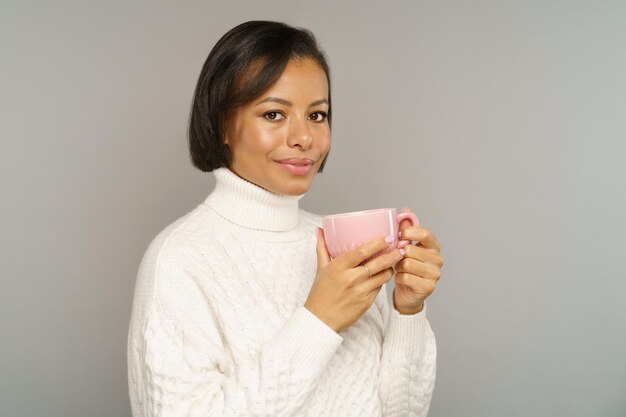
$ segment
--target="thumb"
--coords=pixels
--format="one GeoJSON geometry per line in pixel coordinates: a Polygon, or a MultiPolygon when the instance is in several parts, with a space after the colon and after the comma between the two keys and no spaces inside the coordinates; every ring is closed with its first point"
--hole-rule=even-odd
{"type": "Polygon", "coordinates": [[[317,253],[317,260],[318,268],[322,268],[329,264],[331,260],[326,247],[323,229],[316,227],[317,241],[317,245],[316,249],[317,253]]]}

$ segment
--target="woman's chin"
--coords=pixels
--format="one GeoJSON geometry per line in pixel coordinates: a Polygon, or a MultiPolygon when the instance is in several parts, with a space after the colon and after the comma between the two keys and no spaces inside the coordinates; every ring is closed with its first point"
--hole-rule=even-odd
{"type": "Polygon", "coordinates": [[[293,187],[283,191],[281,194],[294,196],[303,194],[307,192],[310,187],[306,186],[307,187],[293,187]]]}
{"type": "Polygon", "coordinates": [[[281,194],[288,195],[300,195],[306,193],[310,188],[312,182],[312,178],[300,178],[290,182],[292,183],[281,188],[281,194]]]}

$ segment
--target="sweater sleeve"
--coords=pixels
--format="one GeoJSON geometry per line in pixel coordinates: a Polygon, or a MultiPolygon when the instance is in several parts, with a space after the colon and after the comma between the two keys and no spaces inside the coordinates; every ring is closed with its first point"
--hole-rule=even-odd
{"type": "Polygon", "coordinates": [[[436,372],[436,342],[434,334],[426,317],[426,304],[421,312],[414,315],[401,315],[393,306],[388,296],[384,286],[377,298],[376,303],[383,317],[384,329],[380,375],[380,394],[382,405],[383,417],[423,417],[427,415],[434,388],[436,372]]]}
{"type": "Polygon", "coordinates": [[[134,417],[255,416],[298,416],[316,385],[319,376],[344,339],[303,307],[299,308],[271,338],[243,361],[233,362],[228,343],[218,322],[215,311],[219,311],[219,306],[212,306],[199,290],[193,290],[195,279],[182,267],[171,265],[165,268],[161,265],[156,271],[154,290],[151,297],[135,296],[135,303],[146,303],[145,314],[132,315],[129,339],[129,386],[134,417]],[[163,280],[176,285],[165,284],[160,289],[158,283],[163,280]],[[205,305],[206,309],[198,310],[198,305],[205,305]]]}

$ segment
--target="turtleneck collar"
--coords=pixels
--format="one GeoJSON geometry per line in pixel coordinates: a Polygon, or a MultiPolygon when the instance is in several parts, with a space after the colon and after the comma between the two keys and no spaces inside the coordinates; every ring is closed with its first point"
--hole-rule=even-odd
{"type": "Polygon", "coordinates": [[[295,229],[299,222],[299,206],[298,201],[306,194],[296,195],[283,195],[274,193],[242,178],[226,167],[213,170],[216,180],[216,187],[203,202],[228,220],[243,227],[259,230],[279,232],[295,229]]]}

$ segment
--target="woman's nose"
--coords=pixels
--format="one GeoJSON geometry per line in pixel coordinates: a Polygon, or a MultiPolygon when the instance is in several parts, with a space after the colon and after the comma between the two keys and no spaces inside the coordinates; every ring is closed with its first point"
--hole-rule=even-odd
{"type": "Polygon", "coordinates": [[[289,132],[288,143],[290,147],[296,146],[300,146],[301,148],[308,149],[310,146],[313,139],[308,121],[309,120],[302,120],[296,119],[291,123],[289,132]]]}

